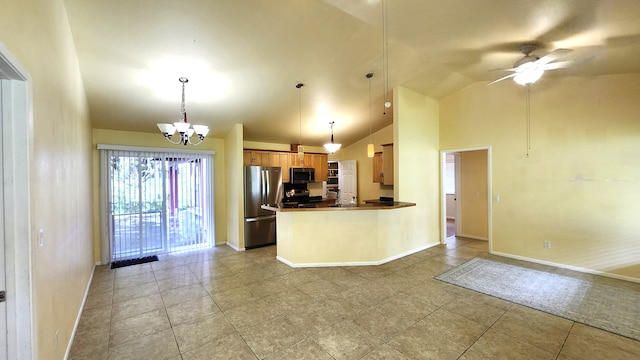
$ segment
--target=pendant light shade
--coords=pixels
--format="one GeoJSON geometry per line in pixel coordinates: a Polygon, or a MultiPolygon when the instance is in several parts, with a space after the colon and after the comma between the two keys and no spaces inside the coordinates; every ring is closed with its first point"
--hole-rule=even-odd
{"type": "Polygon", "coordinates": [[[375,152],[374,145],[371,138],[372,134],[372,108],[371,97],[372,99],[371,92],[371,78],[373,77],[373,73],[371,72],[365,75],[365,76],[368,80],[369,84],[369,106],[370,130],[369,143],[367,146],[367,155],[369,158],[373,158],[375,152]]]}
{"type": "Polygon", "coordinates": [[[330,153],[332,154],[339,150],[342,144],[336,143],[334,141],[333,129],[334,121],[330,121],[331,133],[331,138],[329,143],[324,144],[325,149],[330,153]]]}

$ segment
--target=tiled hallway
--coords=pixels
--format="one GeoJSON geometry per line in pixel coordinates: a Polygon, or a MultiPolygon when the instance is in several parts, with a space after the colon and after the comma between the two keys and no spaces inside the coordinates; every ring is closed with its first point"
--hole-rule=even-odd
{"type": "Polygon", "coordinates": [[[640,359],[640,342],[434,280],[434,276],[477,256],[487,256],[487,242],[457,238],[450,242],[380,266],[321,268],[292,268],[275,260],[275,246],[240,253],[221,245],[211,250],[179,256],[167,256],[156,262],[111,270],[106,267],[97,267],[71,352],[72,359],[406,359],[640,359]]]}

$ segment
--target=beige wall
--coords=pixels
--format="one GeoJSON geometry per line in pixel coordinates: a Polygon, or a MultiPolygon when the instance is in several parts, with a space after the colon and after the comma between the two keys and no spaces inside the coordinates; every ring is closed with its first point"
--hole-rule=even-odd
{"type": "Polygon", "coordinates": [[[407,209],[411,220],[408,225],[411,230],[410,239],[402,239],[406,241],[415,241],[417,245],[439,244],[440,240],[440,188],[439,159],[439,105],[438,101],[403,87],[394,90],[394,197],[396,201],[413,202],[417,205],[407,209]]]}
{"type": "MultiPolygon", "coordinates": [[[[101,245],[99,199],[100,165],[97,144],[105,144],[173,149],[181,149],[185,147],[168,143],[161,133],[148,133],[132,132],[98,129],[93,129],[93,200],[96,205],[93,218],[94,260],[99,263],[101,256],[101,245]]],[[[208,138],[196,147],[189,147],[190,150],[215,150],[214,161],[214,185],[215,239],[217,244],[225,243],[227,234],[225,195],[226,182],[224,173],[225,163],[224,141],[222,139],[208,138]]]]}
{"type": "Polygon", "coordinates": [[[637,94],[640,87],[640,74],[590,77],[545,78],[531,88],[531,154],[526,157],[526,89],[507,81],[488,86],[483,83],[474,84],[440,101],[440,143],[442,150],[490,145],[492,149],[492,194],[501,196],[499,202],[492,201],[492,244],[494,252],[640,280],[640,243],[637,238],[640,231],[640,193],[639,189],[640,173],[640,102],[637,94]],[[551,249],[544,249],[544,241],[551,241],[551,249]]]}
{"type": "Polygon", "coordinates": [[[23,1],[0,0],[0,41],[31,75],[33,98],[33,142],[30,169],[31,234],[35,237],[38,228],[44,229],[44,247],[32,247],[34,339],[34,350],[38,359],[62,359],[65,353],[93,267],[91,214],[93,210],[91,191],[91,132],[89,114],[75,50],[63,2],[59,0],[23,1]],[[54,340],[58,330],[58,346],[54,340]]]}
{"type": "Polygon", "coordinates": [[[488,193],[487,172],[488,150],[477,150],[473,151],[464,151],[459,153],[460,171],[460,194],[456,194],[457,198],[457,203],[460,207],[461,220],[460,218],[461,232],[459,236],[469,237],[477,239],[488,240],[488,193]]]}
{"type": "Polygon", "coordinates": [[[227,155],[225,170],[225,180],[228,185],[226,193],[227,215],[227,244],[236,250],[240,250],[244,248],[244,235],[243,172],[243,128],[241,124],[236,124],[225,137],[225,151],[227,155]]]}

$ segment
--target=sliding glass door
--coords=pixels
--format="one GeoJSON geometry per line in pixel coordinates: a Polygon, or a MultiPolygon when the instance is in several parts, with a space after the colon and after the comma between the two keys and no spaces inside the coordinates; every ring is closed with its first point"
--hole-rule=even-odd
{"type": "Polygon", "coordinates": [[[211,199],[212,188],[211,184],[212,156],[207,155],[118,150],[104,150],[102,156],[103,168],[103,180],[106,184],[107,219],[110,257],[109,261],[115,261],[203,248],[212,246],[212,231],[213,217],[211,199]]]}

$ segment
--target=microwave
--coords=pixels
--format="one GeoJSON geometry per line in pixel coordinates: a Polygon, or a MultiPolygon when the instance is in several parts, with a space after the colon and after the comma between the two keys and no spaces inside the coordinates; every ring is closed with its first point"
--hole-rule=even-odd
{"type": "Polygon", "coordinates": [[[315,182],[315,168],[301,168],[290,168],[290,183],[295,184],[302,184],[311,183],[315,182]]]}

